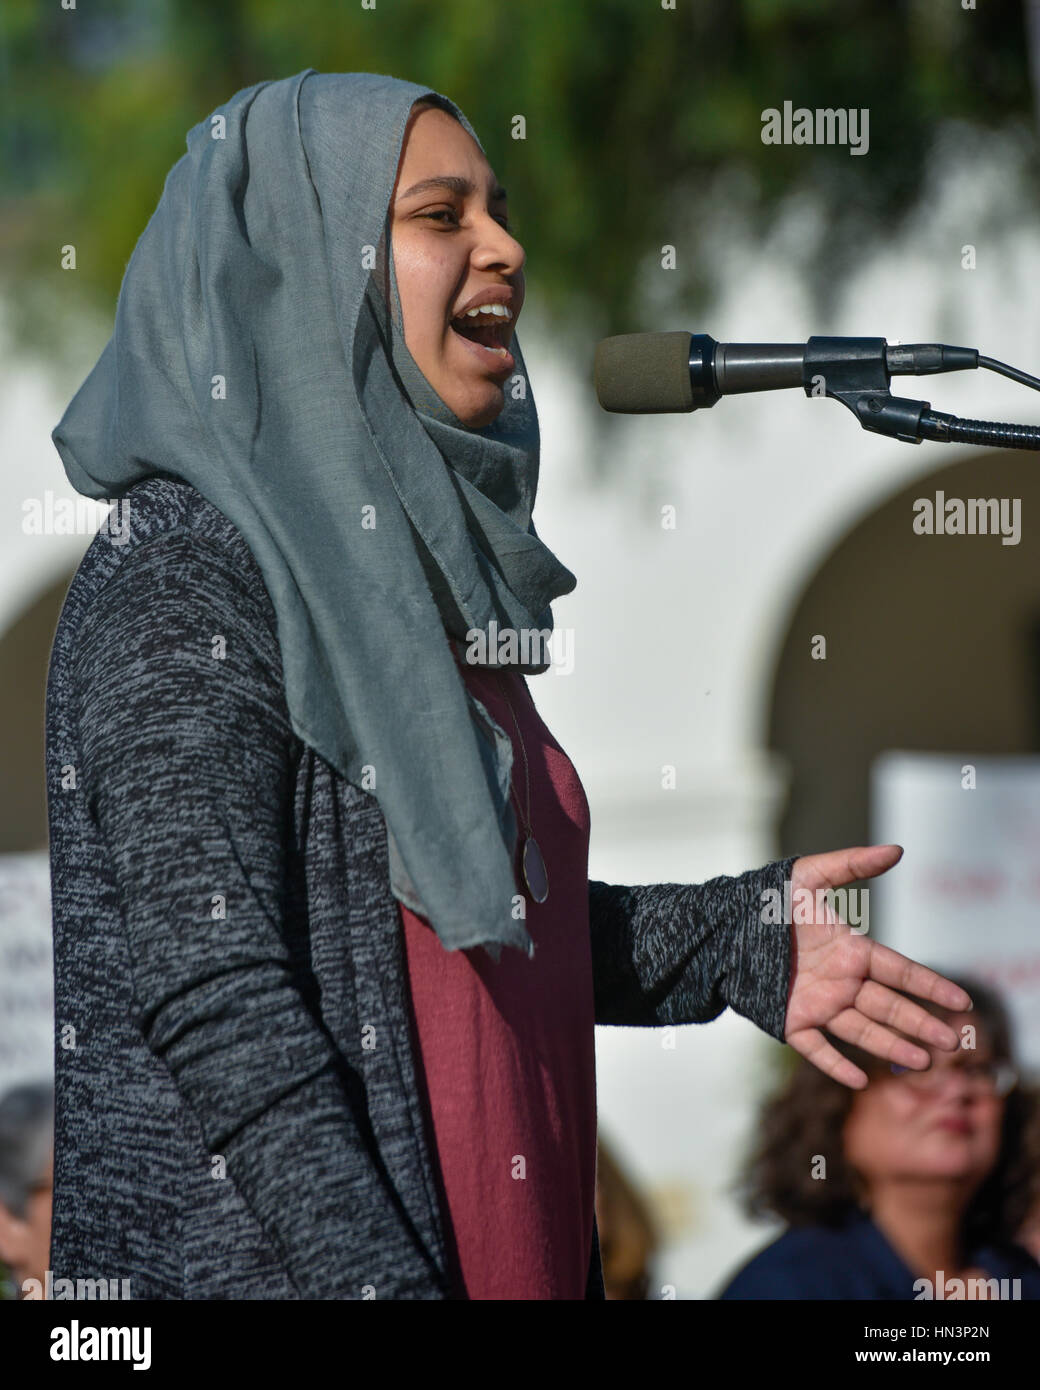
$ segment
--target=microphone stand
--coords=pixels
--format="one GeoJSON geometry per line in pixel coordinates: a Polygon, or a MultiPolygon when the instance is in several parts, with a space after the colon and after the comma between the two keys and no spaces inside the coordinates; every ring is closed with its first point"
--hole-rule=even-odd
{"type": "Polygon", "coordinates": [[[807,397],[818,396],[821,379],[824,393],[846,405],[866,430],[919,445],[923,440],[946,443],[958,442],[1003,448],[1040,449],[1040,427],[965,419],[931,409],[930,402],[897,397],[889,393],[890,376],[898,374],[918,375],[985,367],[1040,391],[1040,380],[1007,365],[981,355],[975,350],[936,344],[888,345],[885,339],[817,336],[808,339],[803,361],[803,386],[807,397]]]}

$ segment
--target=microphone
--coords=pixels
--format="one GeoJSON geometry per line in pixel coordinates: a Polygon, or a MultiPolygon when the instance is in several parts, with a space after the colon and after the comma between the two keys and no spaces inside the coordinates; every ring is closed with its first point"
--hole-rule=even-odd
{"type": "Polygon", "coordinates": [[[595,350],[594,379],[599,404],[608,412],[637,414],[680,413],[713,406],[723,395],[797,387],[812,395],[819,375],[834,381],[858,369],[868,371],[873,390],[886,390],[889,376],[898,373],[919,375],[979,367],[978,351],[939,344],[889,345],[884,338],[846,338],[818,337],[801,344],[718,343],[708,335],[675,331],[621,335],[600,340],[595,350]]]}

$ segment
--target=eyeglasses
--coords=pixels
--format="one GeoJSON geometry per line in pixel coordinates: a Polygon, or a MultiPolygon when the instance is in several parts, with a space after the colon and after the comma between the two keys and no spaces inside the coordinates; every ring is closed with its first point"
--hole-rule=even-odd
{"type": "Polygon", "coordinates": [[[949,1074],[964,1077],[971,1090],[978,1094],[1005,1097],[1013,1090],[1018,1081],[1018,1073],[1008,1063],[996,1061],[973,1061],[965,1063],[937,1067],[933,1064],[928,1070],[917,1071],[891,1063],[891,1075],[916,1090],[924,1092],[934,1092],[940,1090],[949,1074]]]}

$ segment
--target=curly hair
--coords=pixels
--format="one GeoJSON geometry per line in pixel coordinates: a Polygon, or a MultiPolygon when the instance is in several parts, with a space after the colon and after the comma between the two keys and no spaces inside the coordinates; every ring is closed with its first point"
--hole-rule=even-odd
{"type": "MultiPolygon", "coordinates": [[[[746,1211],[754,1218],[774,1214],[793,1226],[840,1225],[865,1205],[865,1183],[844,1154],[843,1129],[857,1094],[800,1057],[786,1084],[762,1105],[757,1142],[736,1185],[746,1211]],[[810,1160],[818,1154],[826,1159],[827,1182],[813,1179],[810,1160]]],[[[964,1217],[963,1237],[971,1243],[1013,1240],[1040,1197],[1040,1092],[1019,1083],[1005,1099],[1000,1150],[995,1164],[973,1197],[964,1217]]],[[[997,993],[973,978],[949,976],[974,999],[974,1014],[989,1043],[995,1060],[1015,1065],[1008,1014],[997,993]]],[[[890,1074],[887,1063],[828,1034],[829,1042],[873,1078],[890,1074]]],[[[939,1017],[948,1017],[949,1011],[908,994],[909,998],[939,1017]]]]}

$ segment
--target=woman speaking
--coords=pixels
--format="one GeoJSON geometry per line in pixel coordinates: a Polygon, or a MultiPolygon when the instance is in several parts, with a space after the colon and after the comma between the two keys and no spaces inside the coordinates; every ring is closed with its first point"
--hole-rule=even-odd
{"type": "Polygon", "coordinates": [[[548,669],[553,602],[577,583],[532,524],[540,449],[536,409],[515,330],[524,301],[524,252],[509,228],[506,198],[466,117],[444,96],[390,76],[305,72],[242,90],[192,130],[125,272],[112,337],[52,435],[73,488],[129,512],[129,539],[95,537],[69,589],[54,642],[48,681],[47,738],[56,986],[56,1125],[52,1249],[53,1275],[129,1278],[133,1299],[603,1298],[594,1212],[596,1126],[594,1024],[649,1026],[709,1021],[729,1005],[846,1085],[867,1079],[825,1039],[823,1029],[901,1066],[928,1066],[920,1041],[952,1049],[957,1036],[893,986],[954,1009],[970,1006],[963,990],[821,914],[795,927],[762,922],[763,893],[841,885],[885,872],[902,852],[890,845],[791,859],[703,884],[618,886],[587,879],[589,810],[576,770],[537,714],[524,677],[548,669]]]}

